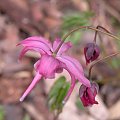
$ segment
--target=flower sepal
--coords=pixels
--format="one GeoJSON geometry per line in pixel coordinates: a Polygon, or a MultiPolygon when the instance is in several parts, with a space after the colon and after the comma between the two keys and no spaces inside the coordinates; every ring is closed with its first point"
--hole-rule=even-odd
{"type": "Polygon", "coordinates": [[[87,43],[84,49],[84,53],[86,61],[86,65],[95,60],[99,57],[100,54],[100,50],[98,45],[97,44],[93,42],[94,43],[87,43]]]}
{"type": "Polygon", "coordinates": [[[81,85],[80,89],[79,90],[79,96],[82,102],[85,107],[90,106],[92,106],[94,104],[98,104],[98,103],[95,99],[95,98],[98,93],[99,87],[97,83],[93,82],[91,82],[91,87],[86,87],[85,85],[81,85]]]}

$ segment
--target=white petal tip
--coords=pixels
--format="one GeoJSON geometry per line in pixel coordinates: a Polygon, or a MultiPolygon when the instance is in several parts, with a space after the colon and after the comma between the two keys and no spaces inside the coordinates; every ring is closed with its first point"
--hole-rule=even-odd
{"type": "Polygon", "coordinates": [[[64,101],[62,101],[62,103],[64,106],[66,102],[64,101]]]}
{"type": "Polygon", "coordinates": [[[21,102],[23,102],[24,98],[21,97],[19,100],[21,102]]]}

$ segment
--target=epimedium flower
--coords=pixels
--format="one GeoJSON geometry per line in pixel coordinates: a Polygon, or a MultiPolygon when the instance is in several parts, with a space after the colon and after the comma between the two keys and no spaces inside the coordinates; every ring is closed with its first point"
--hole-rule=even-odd
{"type": "Polygon", "coordinates": [[[98,104],[98,103],[95,99],[96,96],[98,92],[99,88],[98,84],[94,82],[92,82],[91,85],[91,87],[88,87],[84,85],[81,85],[79,91],[79,95],[82,102],[84,106],[90,106],[94,104],[98,104]]]}
{"type": "Polygon", "coordinates": [[[64,101],[68,101],[67,100],[71,94],[74,88],[76,81],[77,80],[81,82],[83,84],[88,87],[90,87],[90,81],[84,76],[84,72],[82,67],[80,63],[75,59],[69,56],[65,55],[65,51],[66,53],[71,46],[72,46],[70,42],[64,42],[61,46],[57,53],[55,53],[55,52],[62,41],[60,40],[62,39],[57,39],[52,43],[46,39],[42,37],[37,36],[31,37],[27,38],[19,43],[18,45],[22,45],[23,47],[23,48],[20,55],[20,60],[26,52],[30,50],[33,51],[39,52],[41,56],[38,61],[34,64],[34,69],[35,67],[36,74],[33,80],[24,93],[20,99],[20,101],[23,101],[25,98],[30,92],[33,88],[41,79],[42,78],[47,79],[47,78],[51,79],[55,78],[55,73],[61,73],[63,70],[64,69],[68,71],[71,77],[71,85],[65,98],[64,101]]]}
{"type": "Polygon", "coordinates": [[[100,51],[100,50],[97,44],[93,42],[94,43],[87,43],[84,49],[84,53],[86,61],[86,64],[88,64],[93,61],[97,59],[99,57],[100,51]]]}

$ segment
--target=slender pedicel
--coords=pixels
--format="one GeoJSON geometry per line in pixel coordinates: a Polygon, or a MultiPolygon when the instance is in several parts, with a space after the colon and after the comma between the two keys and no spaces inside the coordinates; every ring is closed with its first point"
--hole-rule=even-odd
{"type": "MultiPolygon", "coordinates": [[[[82,26],[78,27],[72,30],[68,33],[63,36],[62,41],[59,45],[55,52],[56,53],[57,53],[64,42],[68,36],[69,36],[76,31],[80,29],[89,29],[103,33],[115,39],[120,40],[118,37],[110,33],[102,31],[99,29],[89,26],[82,26]]],[[[106,30],[105,27],[104,30],[106,30]]],[[[102,26],[101,28],[103,28],[102,26]]]]}
{"type": "MultiPolygon", "coordinates": [[[[101,28],[102,29],[108,33],[113,34],[111,33],[106,29],[103,27],[98,25],[96,28],[97,29],[101,28]]],[[[96,40],[98,31],[95,31],[95,36],[93,41],[96,43],[96,40]]]]}
{"type": "Polygon", "coordinates": [[[103,58],[98,60],[90,66],[89,71],[89,77],[88,77],[90,81],[91,77],[92,68],[98,63],[106,60],[119,54],[120,54],[120,52],[116,52],[118,53],[114,53],[103,58]]]}

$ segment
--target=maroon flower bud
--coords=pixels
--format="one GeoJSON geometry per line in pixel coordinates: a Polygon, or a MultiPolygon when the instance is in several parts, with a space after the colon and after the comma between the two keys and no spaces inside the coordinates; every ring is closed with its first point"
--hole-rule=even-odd
{"type": "Polygon", "coordinates": [[[100,49],[99,49],[98,45],[97,45],[94,43],[90,43],[86,44],[86,45],[84,49],[84,52],[86,61],[86,65],[87,64],[97,59],[100,53],[100,49]]]}
{"type": "Polygon", "coordinates": [[[82,102],[84,106],[90,106],[94,104],[98,104],[98,103],[95,99],[96,96],[98,92],[99,87],[97,83],[93,82],[92,84],[91,82],[91,87],[86,87],[86,86],[82,84],[79,90],[79,95],[82,102]]]}

